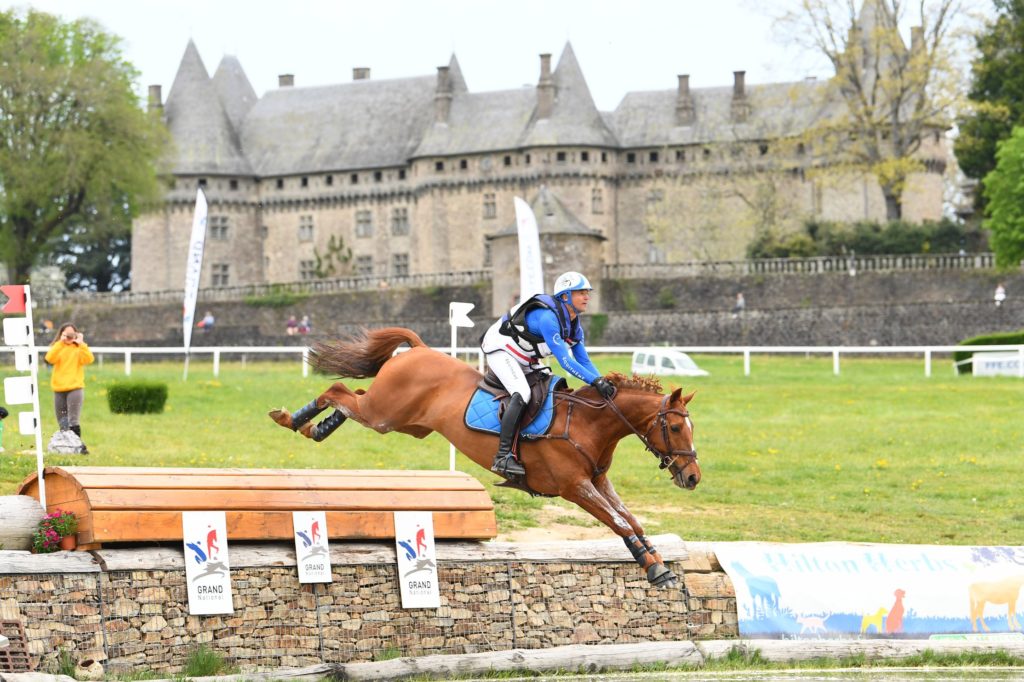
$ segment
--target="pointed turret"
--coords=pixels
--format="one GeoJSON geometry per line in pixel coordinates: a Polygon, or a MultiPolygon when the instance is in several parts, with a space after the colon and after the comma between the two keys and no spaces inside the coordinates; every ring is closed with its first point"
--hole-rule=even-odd
{"type": "Polygon", "coordinates": [[[556,68],[549,76],[546,71],[546,55],[542,55],[542,73],[538,84],[537,107],[530,129],[526,133],[523,144],[527,146],[560,144],[614,146],[619,143],[606,125],[592,98],[582,72],[570,43],[566,44],[556,68]],[[550,101],[546,99],[550,91],[550,101]]]}
{"type": "Polygon", "coordinates": [[[453,52],[448,66],[451,85],[453,93],[464,93],[469,92],[464,78],[458,60],[453,52]]]}
{"type": "Polygon", "coordinates": [[[258,98],[238,59],[233,56],[224,56],[221,61],[213,77],[213,83],[222,104],[235,130],[238,130],[245,116],[257,102],[258,98]]]}
{"type": "Polygon", "coordinates": [[[204,65],[194,42],[190,39],[164,106],[166,122],[175,142],[175,151],[171,171],[181,175],[212,174],[251,174],[250,165],[240,150],[236,131],[221,101],[218,92],[204,65]]]}

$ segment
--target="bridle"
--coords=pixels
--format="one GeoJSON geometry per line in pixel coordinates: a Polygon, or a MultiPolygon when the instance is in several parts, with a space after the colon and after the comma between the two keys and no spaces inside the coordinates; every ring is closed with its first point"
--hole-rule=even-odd
{"type": "Polygon", "coordinates": [[[689,457],[693,462],[697,462],[697,453],[695,449],[677,449],[661,451],[654,446],[649,438],[651,434],[659,425],[665,446],[670,448],[668,415],[675,414],[688,420],[690,414],[685,409],[669,408],[668,403],[670,396],[666,395],[662,399],[658,412],[652,420],[646,432],[642,435],[625,416],[611,398],[605,402],[617,416],[628,426],[644,445],[660,462],[659,468],[664,469],[676,464],[673,474],[683,469],[676,463],[679,457],[689,457]]]}

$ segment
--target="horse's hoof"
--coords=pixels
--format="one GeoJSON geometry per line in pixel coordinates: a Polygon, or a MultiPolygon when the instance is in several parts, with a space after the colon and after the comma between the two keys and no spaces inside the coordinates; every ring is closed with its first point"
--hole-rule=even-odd
{"type": "Polygon", "coordinates": [[[284,408],[270,410],[268,415],[274,422],[286,428],[291,428],[291,414],[284,408]]]}
{"type": "Polygon", "coordinates": [[[672,571],[662,564],[652,564],[647,570],[647,576],[650,583],[657,587],[671,587],[677,584],[678,579],[672,571]]]}

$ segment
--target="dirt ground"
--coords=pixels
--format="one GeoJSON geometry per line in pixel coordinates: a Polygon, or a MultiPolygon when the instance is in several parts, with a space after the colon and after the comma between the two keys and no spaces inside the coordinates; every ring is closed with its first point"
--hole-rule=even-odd
{"type": "Polygon", "coordinates": [[[496,540],[503,542],[544,542],[562,540],[574,540],[609,539],[614,538],[614,533],[582,510],[574,507],[565,507],[549,504],[544,506],[536,518],[538,523],[536,527],[518,529],[502,532],[500,528],[496,540]]]}

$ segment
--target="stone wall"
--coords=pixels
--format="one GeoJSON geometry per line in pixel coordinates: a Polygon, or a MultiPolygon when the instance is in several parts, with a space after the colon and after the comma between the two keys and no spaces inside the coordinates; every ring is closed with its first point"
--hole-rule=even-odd
{"type": "Polygon", "coordinates": [[[0,622],[22,622],[33,669],[52,671],[62,648],[76,659],[93,658],[102,662],[108,673],[155,671],[178,673],[192,650],[203,644],[243,669],[373,660],[401,655],[480,652],[568,645],[738,637],[734,588],[713,556],[702,550],[681,550],[677,541],[658,542],[672,571],[684,577],[690,600],[680,588],[652,588],[634,563],[622,560],[622,544],[603,561],[570,559],[595,543],[560,543],[561,556],[533,557],[527,545],[519,558],[507,550],[488,552],[489,543],[449,543],[437,545],[441,608],[402,610],[395,571],[393,546],[332,542],[333,583],[299,585],[292,551],[280,546],[239,545],[231,548],[234,615],[189,616],[183,554],[178,550],[103,550],[95,552],[98,563],[83,553],[21,556],[21,562],[3,560],[14,552],[0,552],[0,622]]]}
{"type": "MultiPolygon", "coordinates": [[[[601,289],[601,318],[586,316],[590,345],[647,345],[658,344],[727,346],[740,345],[951,345],[976,334],[1024,329],[1024,275],[985,270],[923,270],[919,271],[771,275],[664,279],[607,280],[595,284],[601,289]],[[1009,299],[1000,307],[993,306],[992,292],[999,281],[1005,281],[1009,299]],[[748,305],[743,315],[734,318],[730,311],[737,291],[743,291],[748,305]]],[[[285,322],[289,315],[311,315],[314,338],[333,338],[363,327],[404,326],[416,330],[429,345],[449,345],[448,305],[451,300],[474,303],[475,328],[458,332],[461,345],[475,345],[490,321],[491,285],[485,282],[475,286],[404,289],[312,296],[280,308],[237,302],[198,303],[197,317],[209,308],[218,320],[214,332],[194,332],[193,346],[260,345],[306,345],[311,337],[285,336],[285,322]]],[[[38,311],[35,319],[74,320],[84,329],[90,345],[181,345],[180,304],[114,306],[92,303],[38,311]]]]}

